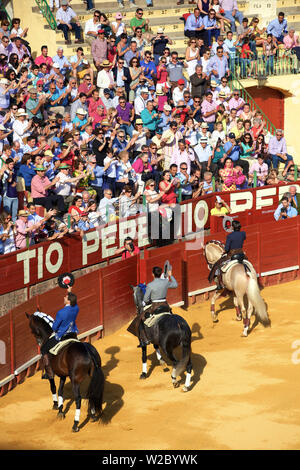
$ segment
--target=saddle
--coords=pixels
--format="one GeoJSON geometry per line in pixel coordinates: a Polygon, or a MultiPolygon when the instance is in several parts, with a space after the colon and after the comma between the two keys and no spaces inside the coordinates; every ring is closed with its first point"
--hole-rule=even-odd
{"type": "Polygon", "coordinates": [[[57,355],[61,350],[62,349],[70,343],[75,342],[81,342],[77,339],[73,338],[69,338],[58,342],[54,347],[49,350],[49,354],[50,353],[54,355],[57,355]]]}
{"type": "Polygon", "coordinates": [[[153,314],[144,321],[144,325],[149,328],[150,328],[156,325],[161,318],[166,315],[171,315],[171,314],[170,310],[169,312],[163,311],[165,312],[157,313],[153,314]]]}
{"type": "MultiPolygon", "coordinates": [[[[221,270],[224,274],[233,266],[238,264],[242,264],[245,267],[246,271],[252,272],[253,271],[253,267],[251,263],[246,259],[245,260],[245,255],[242,260],[241,262],[240,259],[241,258],[232,258],[227,261],[221,266],[221,270]]],[[[236,256],[238,255],[233,255],[236,256]]]]}

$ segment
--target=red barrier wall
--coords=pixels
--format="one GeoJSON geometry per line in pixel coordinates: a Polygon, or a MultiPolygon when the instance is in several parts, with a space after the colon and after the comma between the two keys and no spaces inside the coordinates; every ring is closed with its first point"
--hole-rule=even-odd
{"type": "MultiPolygon", "coordinates": [[[[147,216],[143,214],[138,216],[112,223],[105,227],[89,231],[83,239],[77,234],[69,235],[58,241],[46,242],[0,257],[0,295],[37,284],[48,279],[57,278],[60,273],[77,270],[113,259],[115,251],[119,247],[127,232],[135,238],[140,248],[145,248],[149,246],[145,230],[147,223],[147,216]]],[[[241,191],[217,193],[232,207],[232,216],[240,219],[243,225],[249,225],[272,220],[273,213],[283,193],[289,189],[287,185],[276,185],[263,188],[249,189],[241,191]]],[[[210,222],[210,210],[215,205],[216,194],[212,193],[194,200],[186,201],[181,204],[181,221],[182,235],[197,232],[202,229],[204,224],[205,228],[209,228],[210,222]]],[[[216,233],[221,230],[220,221],[214,217],[211,221],[211,233],[216,233]]]]}
{"type": "MultiPolygon", "coordinates": [[[[156,249],[150,248],[144,252],[144,256],[135,256],[123,261],[113,263],[76,279],[73,291],[77,294],[80,311],[78,318],[78,325],[81,335],[89,337],[102,325],[105,334],[111,333],[129,321],[136,314],[130,285],[136,285],[140,282],[148,282],[152,280],[152,268],[156,265],[162,266],[167,258],[173,267],[173,273],[178,283],[178,289],[169,290],[168,300],[171,305],[180,303],[186,306],[199,295],[207,294],[216,287],[208,284],[209,271],[201,248],[187,241],[156,249]]],[[[293,279],[299,277],[300,237],[300,217],[282,221],[257,224],[243,227],[247,235],[245,251],[260,277],[260,283],[265,284],[293,279]]],[[[5,360],[2,364],[0,354],[0,396],[3,391],[5,381],[14,381],[16,369],[23,369],[28,361],[33,360],[39,351],[29,330],[25,312],[32,313],[38,309],[54,316],[58,309],[62,307],[65,291],[58,287],[49,292],[36,296],[0,318],[0,347],[5,344],[5,360]]],[[[226,234],[223,230],[205,237],[204,242],[214,238],[225,242],[226,234]]]]}

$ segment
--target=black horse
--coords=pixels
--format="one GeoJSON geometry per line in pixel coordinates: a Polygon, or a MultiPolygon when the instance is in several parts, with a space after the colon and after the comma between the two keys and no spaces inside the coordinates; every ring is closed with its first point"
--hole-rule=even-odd
{"type": "MultiPolygon", "coordinates": [[[[58,409],[58,418],[64,418],[63,407],[63,389],[67,377],[70,377],[76,408],[74,423],[72,429],[73,432],[79,432],[79,425],[81,402],[80,385],[86,377],[90,377],[90,382],[87,393],[87,398],[89,402],[89,414],[93,422],[99,419],[102,409],[102,405],[104,385],[104,375],[101,366],[101,359],[96,349],[91,344],[84,342],[77,341],[68,343],[55,355],[48,353],[53,372],[60,378],[60,382],[58,392],[58,401],[56,394],[56,387],[54,378],[50,379],[50,386],[53,398],[53,409],[58,409]]],[[[39,312],[30,315],[26,313],[31,331],[40,347],[46,342],[53,332],[51,325],[51,317],[39,312]]]]}
{"type": "MultiPolygon", "coordinates": [[[[179,386],[180,380],[177,382],[177,378],[185,369],[186,373],[185,384],[183,388],[185,392],[189,390],[192,370],[191,353],[191,331],[189,326],[185,320],[180,316],[175,314],[166,313],[160,317],[154,325],[150,327],[145,326],[147,336],[153,345],[155,349],[157,357],[161,365],[165,364],[160,351],[162,351],[168,359],[172,362],[173,368],[171,376],[173,385],[175,388],[179,386]],[[179,361],[174,355],[174,351],[177,347],[181,347],[182,355],[179,361]]],[[[137,309],[138,316],[142,314],[144,308],[143,303],[144,294],[140,286],[131,286],[133,290],[134,299],[137,309]]],[[[142,349],[142,370],[141,379],[147,378],[147,348],[145,345],[142,349]]]]}

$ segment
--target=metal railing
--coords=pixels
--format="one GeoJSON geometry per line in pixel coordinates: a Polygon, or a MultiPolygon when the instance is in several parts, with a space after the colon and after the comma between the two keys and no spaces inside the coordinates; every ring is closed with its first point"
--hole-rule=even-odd
{"type": "Polygon", "coordinates": [[[11,18],[6,9],[5,6],[4,6],[2,1],[0,1],[0,12],[3,12],[5,17],[10,23],[11,26],[11,18]]]}
{"type": "Polygon", "coordinates": [[[264,121],[266,122],[265,127],[270,134],[274,135],[276,130],[276,127],[266,115],[254,99],[244,87],[237,76],[236,75],[233,70],[232,75],[232,79],[230,82],[231,88],[232,90],[236,89],[239,90],[241,98],[247,103],[249,103],[251,112],[252,111],[256,111],[260,112],[263,117],[264,121]]]}
{"type": "Polygon", "coordinates": [[[231,61],[231,69],[235,76],[241,79],[253,77],[259,79],[265,77],[285,75],[288,75],[297,73],[298,65],[297,57],[294,53],[288,56],[284,55],[280,57],[271,56],[269,57],[262,56],[255,59],[246,59],[238,57],[231,61]]]}
{"type": "Polygon", "coordinates": [[[40,11],[46,20],[52,30],[54,30],[58,27],[57,26],[56,20],[46,0],[35,0],[36,3],[39,8],[40,11]]]}

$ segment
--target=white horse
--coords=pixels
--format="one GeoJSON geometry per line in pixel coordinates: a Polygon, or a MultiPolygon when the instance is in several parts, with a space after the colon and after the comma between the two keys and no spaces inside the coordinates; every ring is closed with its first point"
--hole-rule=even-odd
{"type": "MultiPolygon", "coordinates": [[[[235,261],[227,265],[227,269],[221,270],[222,274],[222,280],[223,284],[227,290],[233,292],[234,296],[234,303],[237,314],[237,320],[243,320],[244,329],[243,330],[243,336],[248,336],[248,332],[250,325],[250,318],[255,309],[256,321],[260,321],[265,327],[272,325],[268,316],[265,302],[261,296],[257,280],[257,275],[255,270],[249,260],[242,263],[235,261]],[[244,299],[245,294],[248,299],[248,309],[245,308],[244,299]]],[[[225,246],[219,241],[212,240],[206,243],[204,247],[204,252],[209,269],[218,261],[225,252],[225,246]]],[[[211,314],[214,323],[218,321],[215,311],[215,303],[223,291],[218,289],[214,294],[211,300],[211,314]]]]}

